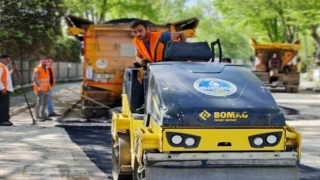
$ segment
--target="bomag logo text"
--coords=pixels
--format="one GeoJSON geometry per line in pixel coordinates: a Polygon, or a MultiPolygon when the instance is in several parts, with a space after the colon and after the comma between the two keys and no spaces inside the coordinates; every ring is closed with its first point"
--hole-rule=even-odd
{"type": "Polygon", "coordinates": [[[214,119],[247,119],[249,116],[247,112],[237,113],[239,112],[214,112],[214,119]]]}
{"type": "Polygon", "coordinates": [[[238,113],[236,112],[214,112],[214,118],[217,119],[221,118],[232,119],[244,119],[248,118],[248,116],[247,112],[238,113]]]}

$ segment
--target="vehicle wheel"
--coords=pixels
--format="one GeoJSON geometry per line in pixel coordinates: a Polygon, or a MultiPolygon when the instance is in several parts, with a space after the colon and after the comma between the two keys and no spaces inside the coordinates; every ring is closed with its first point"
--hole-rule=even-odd
{"type": "Polygon", "coordinates": [[[145,172],[144,169],[141,168],[138,163],[136,159],[135,162],[135,164],[133,174],[133,180],[146,180],[145,176],[145,172]]]}
{"type": "Polygon", "coordinates": [[[113,180],[130,180],[132,179],[132,175],[122,174],[121,173],[120,169],[121,165],[129,165],[131,164],[130,143],[130,138],[129,134],[120,134],[122,133],[118,134],[118,143],[116,143],[112,138],[112,170],[113,180]]]}

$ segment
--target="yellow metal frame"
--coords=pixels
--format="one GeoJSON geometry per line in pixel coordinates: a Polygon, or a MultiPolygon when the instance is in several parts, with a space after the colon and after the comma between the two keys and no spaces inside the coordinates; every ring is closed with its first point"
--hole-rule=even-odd
{"type": "Polygon", "coordinates": [[[69,30],[69,34],[74,35],[85,34],[85,30],[78,28],[74,27],[70,27],[69,30]]]}
{"type": "Polygon", "coordinates": [[[301,157],[302,140],[302,138],[301,134],[292,127],[288,125],[287,124],[285,128],[286,130],[286,146],[289,147],[293,147],[298,154],[299,160],[301,157]]]}
{"type": "Polygon", "coordinates": [[[283,43],[275,43],[277,42],[269,43],[264,43],[260,44],[256,42],[252,37],[251,39],[250,37],[249,42],[252,48],[257,49],[278,49],[289,50],[298,51],[301,47],[300,41],[297,41],[297,42],[293,44],[283,43]]]}
{"type": "Polygon", "coordinates": [[[246,127],[226,127],[222,128],[212,127],[186,127],[184,128],[160,127],[156,121],[151,118],[149,127],[144,127],[142,118],[141,120],[133,119],[130,109],[127,94],[122,95],[123,112],[118,114],[113,112],[112,123],[112,137],[117,143],[117,133],[125,131],[130,134],[131,148],[131,165],[134,169],[135,160],[137,160],[139,165],[143,167],[143,155],[144,151],[171,152],[178,151],[191,152],[189,151],[197,152],[201,152],[205,151],[209,152],[220,151],[228,152],[247,151],[255,152],[268,151],[278,151],[276,152],[286,151],[288,147],[294,149],[298,154],[298,158],[301,159],[301,134],[299,133],[291,127],[287,125],[283,127],[262,127],[258,128],[246,127]],[[198,147],[194,148],[173,147],[169,144],[166,136],[166,132],[183,133],[202,137],[198,147]],[[273,132],[282,132],[282,136],[278,144],[272,147],[254,148],[250,146],[248,137],[254,135],[269,133],[273,132]],[[231,142],[233,146],[224,146],[218,147],[216,144],[220,142],[231,142]]]}

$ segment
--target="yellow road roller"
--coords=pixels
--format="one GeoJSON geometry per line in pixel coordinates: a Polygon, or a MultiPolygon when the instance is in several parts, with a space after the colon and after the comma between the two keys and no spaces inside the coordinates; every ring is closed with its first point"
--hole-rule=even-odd
{"type": "Polygon", "coordinates": [[[164,42],[160,39],[158,43],[164,43],[163,58],[161,62],[149,63],[145,71],[145,94],[141,94],[143,86],[137,79],[137,72],[139,67],[125,69],[121,112],[113,113],[112,120],[112,172],[114,180],[126,179],[143,180],[258,180],[295,180],[299,179],[298,165],[301,157],[301,135],[293,128],[286,124],[284,116],[272,95],[264,83],[245,66],[221,62],[222,56],[220,41],[215,41],[210,44],[206,42],[164,42]],[[144,102],[146,107],[144,114],[137,114],[134,110],[144,102]],[[219,51],[219,56],[215,57],[215,48],[217,44],[219,51]]]}

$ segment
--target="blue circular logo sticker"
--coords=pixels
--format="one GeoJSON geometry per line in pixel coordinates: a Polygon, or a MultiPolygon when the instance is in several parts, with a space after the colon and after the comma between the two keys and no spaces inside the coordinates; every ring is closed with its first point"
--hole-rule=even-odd
{"type": "Polygon", "coordinates": [[[198,91],[204,94],[212,96],[227,96],[232,94],[236,92],[237,91],[237,87],[232,83],[231,82],[220,79],[214,78],[201,78],[194,82],[194,88],[198,91]]]}

